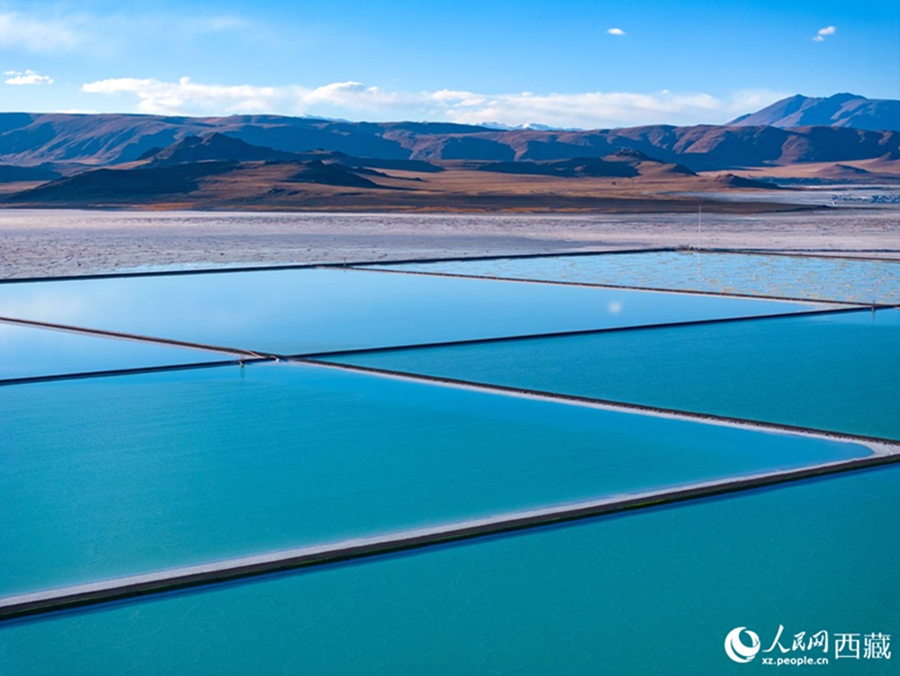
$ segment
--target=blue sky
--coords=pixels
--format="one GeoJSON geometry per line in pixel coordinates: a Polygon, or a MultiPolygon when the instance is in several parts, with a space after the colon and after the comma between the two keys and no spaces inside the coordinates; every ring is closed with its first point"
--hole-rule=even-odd
{"type": "Polygon", "coordinates": [[[818,97],[848,91],[874,98],[900,98],[900,4],[894,0],[858,2],[761,0],[608,2],[583,0],[470,2],[259,1],[252,3],[235,0],[138,3],[95,0],[61,2],[0,0],[0,110],[111,112],[205,115],[248,113],[300,114],[361,120],[441,120],[476,123],[539,124],[582,128],[661,124],[720,123],[796,92],[818,97]]]}

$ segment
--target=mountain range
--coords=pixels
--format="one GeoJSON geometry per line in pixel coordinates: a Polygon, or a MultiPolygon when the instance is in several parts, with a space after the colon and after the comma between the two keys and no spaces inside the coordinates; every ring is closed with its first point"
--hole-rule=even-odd
{"type": "MultiPolygon", "coordinates": [[[[533,129],[494,130],[482,126],[419,122],[373,123],[262,115],[242,115],[213,118],[172,117],[122,114],[0,113],[0,164],[43,168],[71,173],[74,169],[131,163],[191,137],[203,138],[215,133],[275,152],[300,154],[316,150],[390,161],[450,162],[459,161],[504,162],[568,160],[585,157],[604,157],[622,150],[641,152],[662,162],[682,164],[693,171],[723,170],[804,162],[840,162],[880,158],[900,150],[900,125],[878,129],[855,129],[854,124],[874,124],[873,120],[891,117],[900,101],[878,101],[838,95],[825,100],[795,96],[725,126],[703,125],[684,127],[656,125],[616,129],[581,131],[533,129]],[[785,128],[786,121],[822,120],[826,117],[836,124],[785,128]]],[[[189,149],[181,146],[170,152],[189,153],[189,149]]]]}
{"type": "MultiPolygon", "coordinates": [[[[893,184],[900,180],[900,131],[853,129],[848,118],[829,114],[846,125],[784,127],[773,124],[750,124],[753,118],[777,122],[842,110],[858,122],[873,119],[860,111],[868,109],[838,95],[830,104],[789,99],[725,126],[703,125],[684,127],[660,125],[608,130],[492,129],[481,126],[421,122],[369,123],[265,115],[203,118],[134,115],[0,114],[0,200],[9,206],[82,207],[404,210],[484,210],[679,211],[694,209],[697,194],[778,188],[776,184],[837,183],[893,184]]],[[[794,209],[777,200],[738,207],[720,200],[715,209],[794,209]]]]}

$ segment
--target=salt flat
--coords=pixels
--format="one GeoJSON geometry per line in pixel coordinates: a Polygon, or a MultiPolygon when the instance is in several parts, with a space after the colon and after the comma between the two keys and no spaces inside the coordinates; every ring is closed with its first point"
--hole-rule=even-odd
{"type": "Polygon", "coordinates": [[[298,263],[375,261],[485,255],[628,249],[655,247],[751,248],[772,251],[803,251],[900,258],[900,210],[893,208],[866,209],[838,208],[813,212],[753,215],[704,214],[699,229],[697,214],[488,215],[466,214],[375,214],[33,210],[0,210],[0,278],[76,275],[129,270],[298,263]]]}

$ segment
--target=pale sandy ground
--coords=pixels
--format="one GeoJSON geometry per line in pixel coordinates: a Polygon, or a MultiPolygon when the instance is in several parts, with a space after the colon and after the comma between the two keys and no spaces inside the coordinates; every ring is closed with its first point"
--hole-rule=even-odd
{"type": "Polygon", "coordinates": [[[14,278],[89,274],[126,270],[380,260],[661,247],[697,246],[715,248],[867,255],[900,259],[900,208],[838,209],[828,211],[750,216],[704,215],[699,232],[697,215],[435,215],[185,212],[129,212],[0,210],[0,278],[14,278]]]}

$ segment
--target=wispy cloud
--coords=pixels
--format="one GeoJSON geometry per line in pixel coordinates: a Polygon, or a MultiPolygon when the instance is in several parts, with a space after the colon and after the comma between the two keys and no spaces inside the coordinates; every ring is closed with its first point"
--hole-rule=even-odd
{"type": "Polygon", "coordinates": [[[823,28],[818,31],[816,36],[811,39],[814,41],[819,42],[823,42],[827,36],[835,35],[836,31],[836,26],[828,26],[823,28]]]}
{"type": "Polygon", "coordinates": [[[250,28],[253,24],[248,20],[242,17],[234,15],[221,15],[192,20],[191,24],[194,30],[198,32],[217,32],[239,30],[244,30],[250,28]]]}
{"type": "Polygon", "coordinates": [[[621,92],[607,92],[531,94],[504,94],[485,97],[480,104],[470,105],[462,101],[452,102],[445,114],[450,120],[465,123],[477,123],[494,120],[511,125],[534,123],[563,127],[594,127],[625,126],[673,121],[678,122],[708,118],[715,114],[720,104],[714,97],[702,93],[674,94],[665,91],[650,94],[621,92]]]}
{"type": "Polygon", "coordinates": [[[51,53],[71,50],[83,41],[83,36],[77,26],[77,22],[70,19],[54,18],[39,18],[15,12],[0,13],[0,50],[19,49],[37,53],[51,53]]]}
{"type": "Polygon", "coordinates": [[[53,79],[48,76],[42,75],[32,70],[27,70],[23,72],[15,71],[7,71],[3,74],[9,78],[4,81],[8,85],[47,85],[53,83],[53,79]]]}
{"type": "Polygon", "coordinates": [[[607,34],[617,36],[623,36],[625,35],[625,31],[620,28],[614,27],[607,29],[607,34]]]}
{"type": "Polygon", "coordinates": [[[0,52],[18,50],[34,53],[57,53],[86,52],[108,58],[116,54],[124,54],[135,48],[145,48],[150,44],[156,49],[164,49],[167,43],[182,44],[201,39],[225,35],[243,40],[259,42],[266,30],[253,19],[234,14],[216,14],[161,12],[151,9],[141,12],[118,11],[105,14],[96,14],[67,10],[63,3],[58,4],[55,12],[36,12],[23,9],[19,11],[4,11],[0,0],[0,52]]]}
{"type": "Polygon", "coordinates": [[[272,113],[329,116],[350,116],[369,119],[423,119],[470,123],[497,122],[513,126],[536,123],[560,127],[597,128],[659,123],[690,124],[705,122],[723,122],[739,114],[770,104],[783,95],[772,92],[738,92],[728,100],[701,93],[674,93],[667,91],[651,93],[615,92],[556,93],[543,94],[523,93],[489,94],[456,90],[410,92],[392,91],[354,81],[332,83],[316,88],[297,86],[263,87],[248,85],[226,85],[197,83],[188,78],[167,82],[151,79],[117,78],[83,84],[83,92],[108,95],[130,95],[137,98],[136,110],[143,113],[213,115],[243,113],[272,113]]]}

